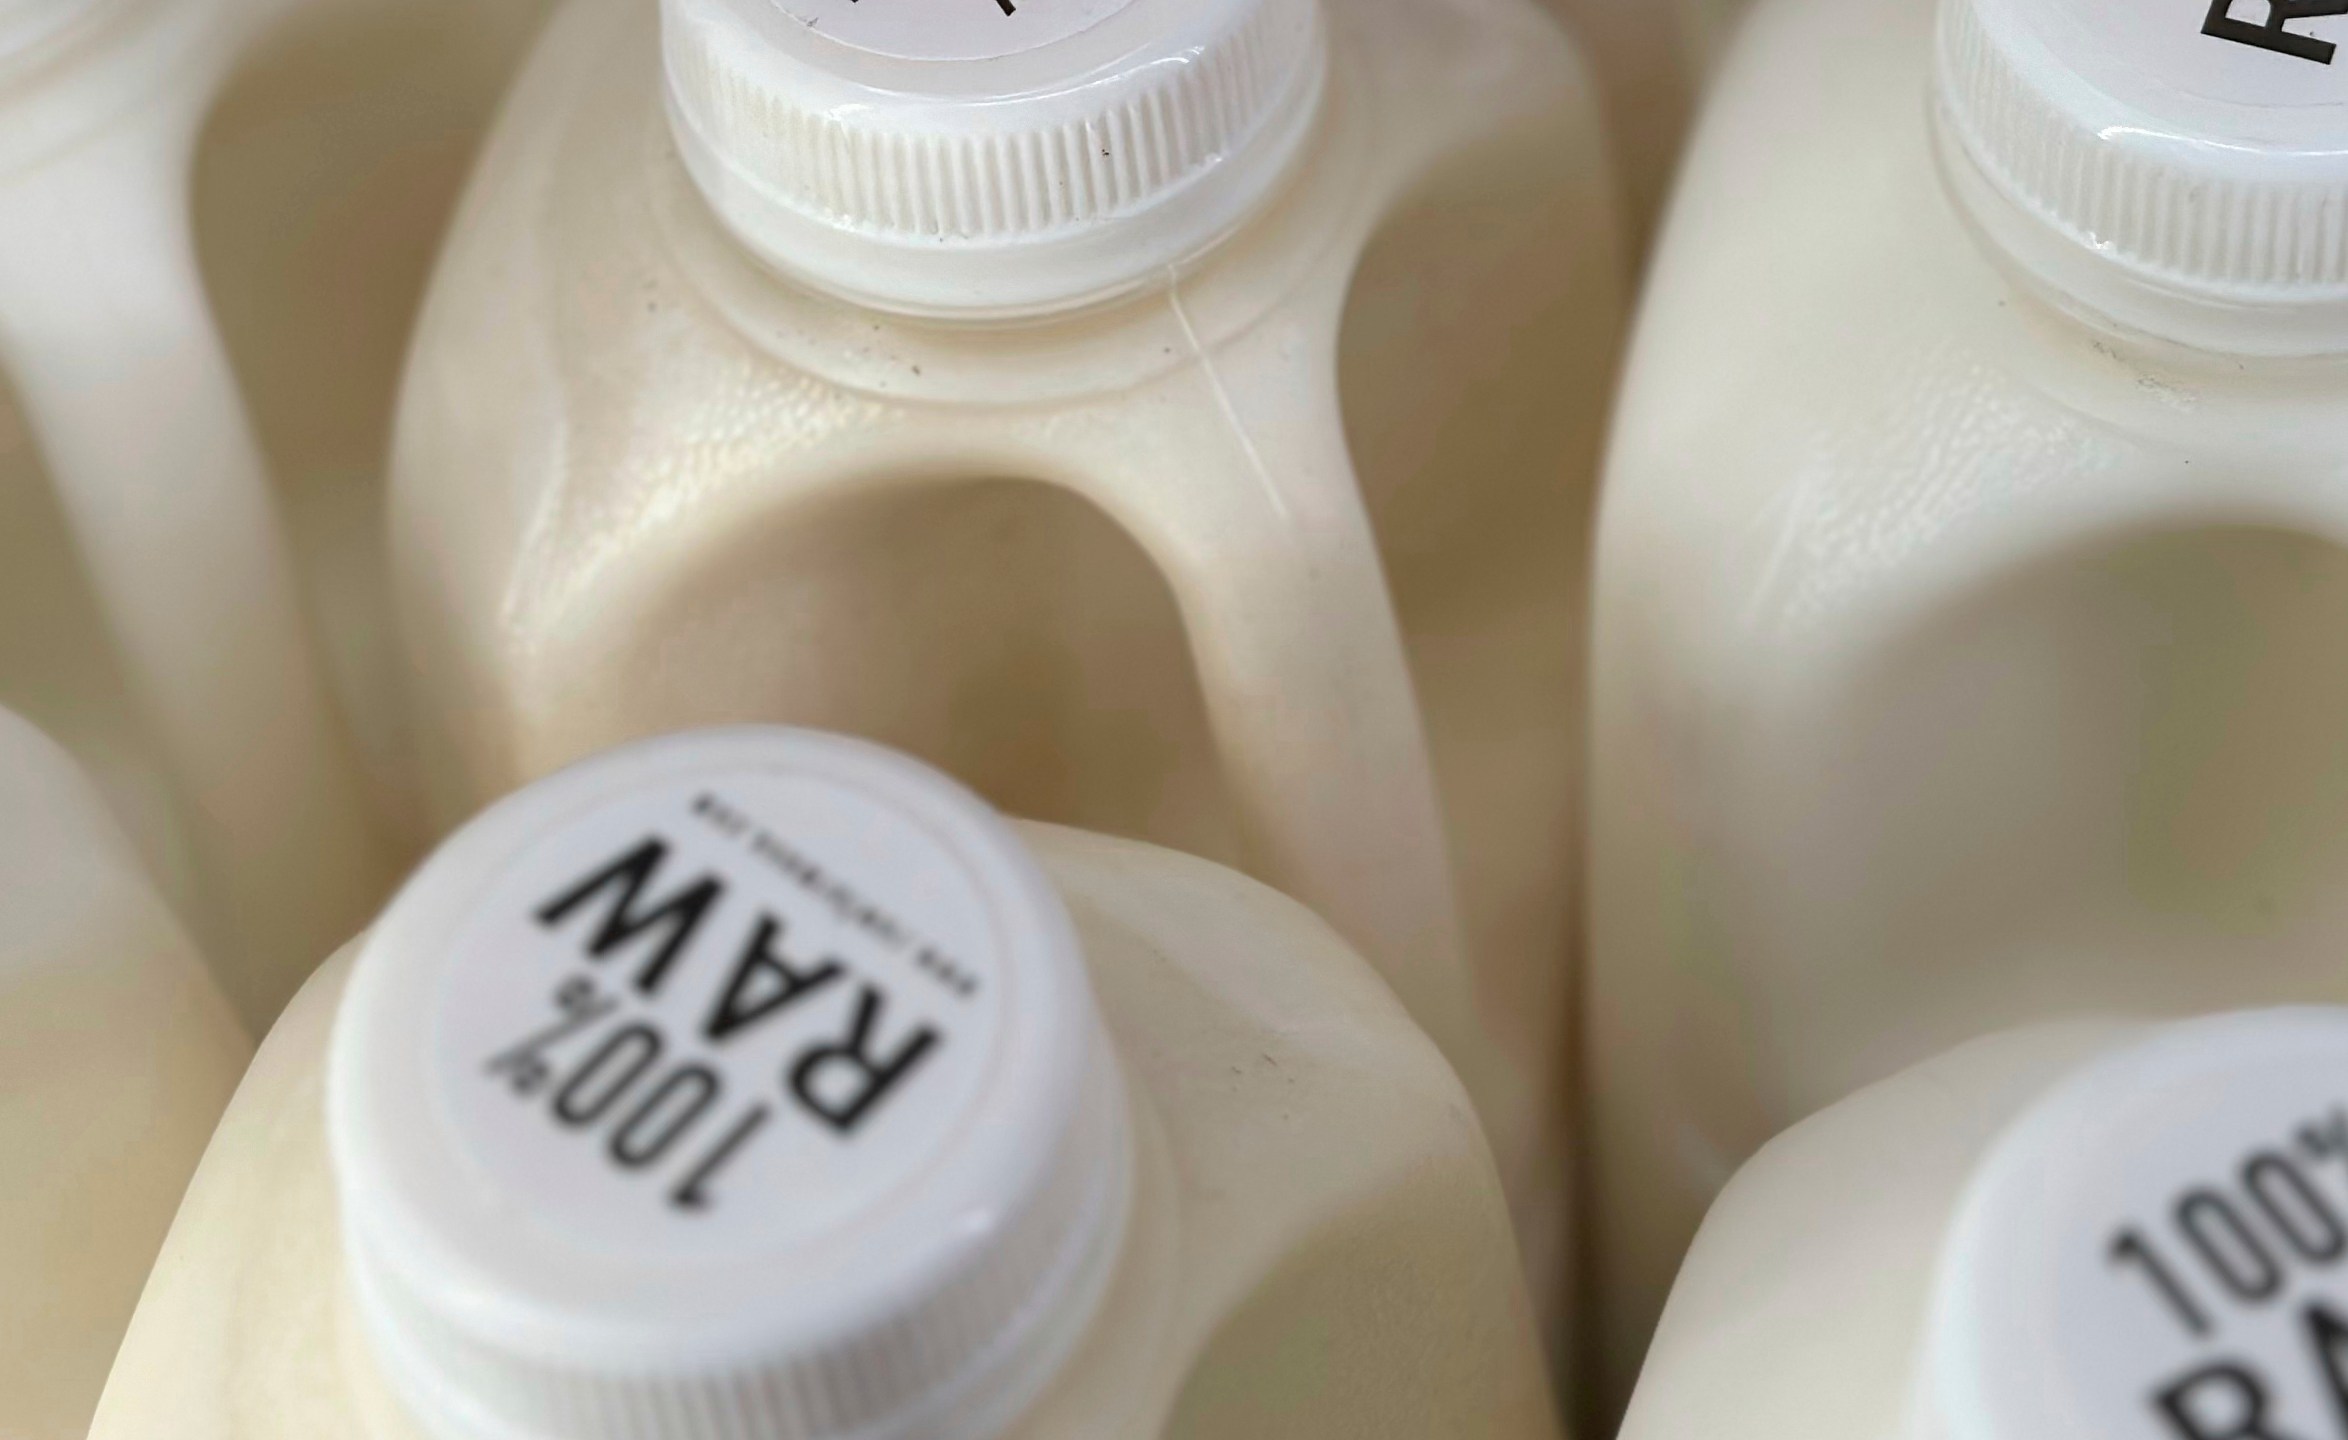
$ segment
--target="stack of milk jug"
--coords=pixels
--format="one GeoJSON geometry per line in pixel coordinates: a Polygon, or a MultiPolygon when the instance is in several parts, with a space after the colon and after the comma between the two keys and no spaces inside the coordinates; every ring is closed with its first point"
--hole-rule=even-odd
{"type": "Polygon", "coordinates": [[[81,0],[0,0],[0,1436],[8,1440],[1482,1440],[2348,1440],[2348,296],[2348,0],[81,0]]]}

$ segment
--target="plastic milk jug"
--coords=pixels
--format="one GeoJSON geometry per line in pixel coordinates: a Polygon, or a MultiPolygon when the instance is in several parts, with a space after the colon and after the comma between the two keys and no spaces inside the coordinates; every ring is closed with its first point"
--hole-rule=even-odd
{"type": "Polygon", "coordinates": [[[0,1432],[14,1440],[80,1440],[180,1196],[251,1052],[248,1041],[198,956],[93,788],[63,752],[25,722],[0,711],[0,1154],[0,1432]]]}
{"type": "Polygon", "coordinates": [[[379,905],[392,873],[328,679],[339,678],[387,781],[400,708],[386,691],[396,663],[381,563],[380,480],[398,368],[424,273],[488,109],[536,19],[540,0],[0,0],[0,506],[0,697],[51,731],[92,768],[191,917],[248,1020],[264,1024],[323,954],[379,905]],[[322,664],[303,599],[306,581],[328,626],[332,667],[322,664]]]}
{"type": "Polygon", "coordinates": [[[873,737],[941,766],[1011,813],[1146,839],[1242,867],[1318,910],[1378,966],[1476,1094],[1541,1271],[1560,1248],[1561,1019],[1575,900],[1583,552],[1593,451],[1620,301],[1614,207],[1590,85],[1558,28],[1524,0],[1084,0],[891,8],[842,0],[575,0],[556,14],[491,137],[420,321],[395,442],[394,569],[444,815],[605,746],[695,724],[788,720],[873,737]]]}
{"type": "Polygon", "coordinates": [[[2168,1025],[2070,1024],[2006,1033],[1973,1043],[1834,1105],[1770,1143],[1732,1182],[1703,1226],[1668,1305],[1621,1434],[1625,1440],[1702,1435],[1850,1440],[2335,1440],[2348,1429],[2348,1011],[2319,1008],[2241,1013],[2168,1025]]]}
{"type": "Polygon", "coordinates": [[[2348,227],[2348,94],[2333,56],[2348,18],[2195,0],[1952,0],[1947,4],[1775,0],[1749,17],[1695,144],[1631,357],[1597,541],[1590,1031],[1605,1322],[1622,1382],[1706,1202],[1736,1164],[1795,1118],[1964,1039],[2040,1019],[2125,1005],[2158,1014],[2348,998],[2348,752],[2331,717],[2348,697],[2348,227]]]}
{"type": "Polygon", "coordinates": [[[1505,1202],[1466,1095],[1368,966],[1294,902],[1208,863],[1129,842],[1046,828],[1013,830],[952,781],[865,742],[787,729],[739,729],[645,741],[561,773],[489,810],[430,859],[363,942],[319,973],[266,1044],[205,1159],[110,1380],[92,1437],[186,1440],[796,1440],[801,1437],[1556,1435],[1505,1202]]]}

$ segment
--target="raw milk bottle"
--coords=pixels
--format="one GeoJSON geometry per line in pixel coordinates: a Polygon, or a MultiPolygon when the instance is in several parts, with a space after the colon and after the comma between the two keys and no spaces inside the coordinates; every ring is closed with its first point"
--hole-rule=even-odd
{"type": "Polygon", "coordinates": [[[188,1180],[251,1052],[249,1043],[192,946],[89,782],[59,748],[21,719],[0,710],[0,1157],[0,1432],[14,1440],[81,1440],[144,1280],[188,1180]]]}
{"type": "Polygon", "coordinates": [[[1066,830],[1009,827],[952,781],[862,741],[787,729],[737,729],[647,741],[575,767],[490,809],[429,860],[364,941],[320,972],[273,1033],[216,1137],[147,1290],[90,1434],[98,1440],[794,1440],[798,1437],[1555,1436],[1502,1191],[1464,1092],[1375,975],[1315,917],[1257,884],[1190,857],[1066,830]]]}
{"type": "Polygon", "coordinates": [[[2348,1010],[2314,1008],[2240,1013],[2167,1025],[2101,1022],[2034,1027],[1977,1041],[1837,1103],[1769,1144],[1732,1182],[1705,1223],[1672,1295],[1621,1434],[1624,1440],[1713,1436],[1795,1440],[2335,1440],[2348,1424],[2348,1010]]]}
{"type": "Polygon", "coordinates": [[[317,959],[379,904],[392,872],[301,601],[313,584],[360,731],[389,783],[399,710],[382,681],[394,656],[382,581],[379,477],[399,361],[424,271],[491,101],[534,22],[541,0],[8,0],[0,5],[0,517],[0,699],[23,709],[89,763],[202,933],[247,1019],[264,1024],[317,959]]]}
{"type": "Polygon", "coordinates": [[[1239,865],[1320,911],[1379,967],[1477,1095],[1541,1273],[1560,1251],[1559,1045],[1574,894],[1582,564],[1591,455],[1620,299],[1614,211],[1591,88],[1561,32],[1524,0],[1070,0],[897,9],[832,0],[574,0],[557,13],[493,133],[420,321],[396,438],[392,544],[432,769],[447,816],[611,743],[695,724],[781,719],[871,736],[939,765],[1013,813],[1142,838],[1239,865]]]}
{"type": "Polygon", "coordinates": [[[2161,1014],[2348,996],[2348,753],[2331,718],[2348,699],[2348,484],[2348,96],[2331,61],[2348,19],[2178,1],[2012,0],[1773,0],[1750,17],[1692,151],[1629,365],[1597,548],[1590,1026],[1601,1263],[1615,1382],[1625,1383],[1681,1251],[1718,1184],[1767,1137],[1843,1094],[1969,1037],[2050,1016],[2123,1004],[2161,1014]]]}

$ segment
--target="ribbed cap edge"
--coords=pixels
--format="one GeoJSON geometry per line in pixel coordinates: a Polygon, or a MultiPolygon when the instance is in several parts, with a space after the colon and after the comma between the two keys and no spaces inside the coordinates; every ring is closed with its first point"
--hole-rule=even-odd
{"type": "Polygon", "coordinates": [[[2112,105],[2097,116],[2059,103],[2028,76],[2019,57],[1987,29],[1973,0],[1943,0],[1937,28],[1935,81],[1945,118],[1966,154],[2010,200],[2083,245],[2160,283],[2184,290],[2271,303],[2348,287],[2348,171],[2337,157],[2256,156],[2199,143],[2112,105]]]}

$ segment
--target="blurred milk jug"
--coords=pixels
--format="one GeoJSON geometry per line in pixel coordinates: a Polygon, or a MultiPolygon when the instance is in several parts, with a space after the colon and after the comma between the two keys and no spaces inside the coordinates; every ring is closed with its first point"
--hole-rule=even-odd
{"type": "Polygon", "coordinates": [[[1718,1183],[1766,1138],[1839,1096],[1979,1033],[2118,1004],[2166,1013],[2348,997],[2348,754],[2337,720],[2348,694],[2348,68],[2334,63],[2348,18],[2188,0],[2137,6],[2066,0],[1773,0],[1749,19],[1695,144],[1631,357],[1599,531],[1595,630],[1590,1034],[1607,1330],[1624,1381],[1679,1256],[1718,1183]]]}
{"type": "Polygon", "coordinates": [[[382,679],[393,656],[376,514],[399,360],[427,265],[491,102],[534,24],[540,0],[0,0],[0,701],[21,709],[89,764],[202,934],[247,1020],[263,1025],[325,951],[365,920],[392,880],[365,783],[330,697],[329,673],[350,682],[351,715],[379,758],[395,746],[397,708],[382,679]],[[306,581],[330,622],[335,668],[322,666],[302,599],[306,581]]]}
{"type": "Polygon", "coordinates": [[[118,1344],[190,1176],[250,1054],[250,1045],[193,948],[95,791],[64,753],[28,724],[0,710],[0,1157],[0,1432],[14,1440],[81,1440],[118,1344]]]}
{"type": "Polygon", "coordinates": [[[1771,1142],[1731,1183],[1704,1224],[1668,1303],[1621,1440],[1713,1436],[1863,1440],[2326,1440],[2348,1432],[2348,1010],[2325,1008],[2241,1013],[2168,1025],[2081,1023],[2035,1027],[1974,1042],[1842,1101],[1771,1142]]]}
{"type": "Polygon", "coordinates": [[[1596,432],[1621,300],[1612,198],[1589,84],[1561,33],[1525,0],[1097,0],[888,8],[831,0],[575,0],[557,13],[494,131],[429,297],[403,395],[392,486],[395,570],[442,813],[451,816],[604,745],[692,724],[783,719],[874,737],[939,765],[1012,813],[1139,837],[1238,865],[1318,910],[1379,966],[1475,1093],[1536,1251],[1559,1251],[1559,1045],[1575,874],[1583,554],[1596,432]]]}
{"type": "Polygon", "coordinates": [[[1458,1082],[1369,969],[1310,913],[1252,882],[1187,856],[1064,830],[1014,830],[944,777],[863,742],[800,731],[749,728],[653,740],[583,764],[493,807],[430,859],[355,952],[323,969],[273,1033],[214,1141],[140,1307],[91,1434],[101,1440],[798,1440],[802,1437],[1553,1437],[1556,1433],[1499,1179],[1458,1082]]]}

